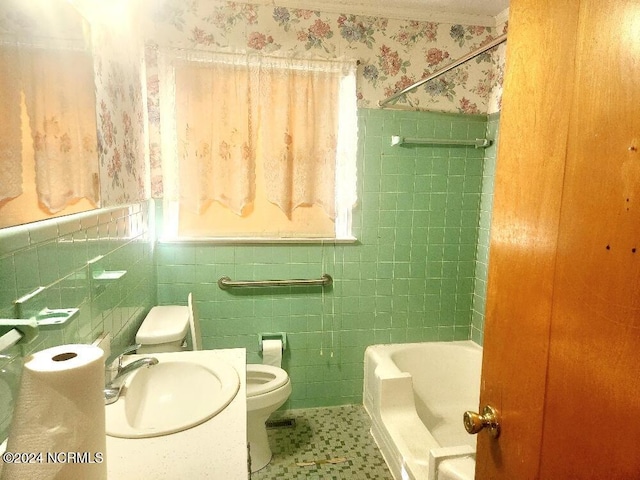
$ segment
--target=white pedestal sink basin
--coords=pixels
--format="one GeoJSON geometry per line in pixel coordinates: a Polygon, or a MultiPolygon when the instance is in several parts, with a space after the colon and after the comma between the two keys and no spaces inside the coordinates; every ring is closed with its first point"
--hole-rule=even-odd
{"type": "MultiPolygon", "coordinates": [[[[106,406],[106,433],[111,436],[126,438],[145,438],[166,435],[188,429],[209,420],[228,406],[239,390],[240,380],[235,369],[223,360],[196,356],[189,356],[182,360],[180,356],[174,355],[165,360],[158,354],[159,363],[148,368],[144,367],[137,370],[127,379],[119,399],[115,403],[106,406]]],[[[130,355],[131,361],[154,355],[130,355]]]]}

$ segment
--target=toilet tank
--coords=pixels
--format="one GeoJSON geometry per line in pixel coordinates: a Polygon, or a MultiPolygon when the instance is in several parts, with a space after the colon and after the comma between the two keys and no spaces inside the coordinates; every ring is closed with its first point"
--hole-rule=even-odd
{"type": "Polygon", "coordinates": [[[149,353],[172,352],[181,351],[189,328],[189,310],[187,306],[156,306],[151,309],[143,321],[136,335],[136,343],[142,345],[136,352],[143,354],[149,353]]]}

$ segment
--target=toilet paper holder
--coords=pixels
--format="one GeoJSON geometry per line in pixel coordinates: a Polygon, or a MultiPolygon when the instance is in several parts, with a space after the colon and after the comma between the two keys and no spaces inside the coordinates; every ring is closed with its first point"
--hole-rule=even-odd
{"type": "Polygon", "coordinates": [[[287,334],[284,332],[278,332],[276,333],[263,333],[259,334],[259,352],[263,352],[263,340],[280,340],[282,343],[282,351],[286,350],[287,338],[287,334]]]}

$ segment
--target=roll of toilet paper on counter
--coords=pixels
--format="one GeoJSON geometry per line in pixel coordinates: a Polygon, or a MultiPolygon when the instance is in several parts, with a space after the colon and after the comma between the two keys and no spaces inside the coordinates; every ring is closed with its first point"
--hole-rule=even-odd
{"type": "Polygon", "coordinates": [[[277,367],[281,367],[282,359],[282,340],[262,340],[262,346],[263,364],[277,367]]]}
{"type": "Polygon", "coordinates": [[[6,452],[3,456],[2,480],[24,479],[37,480],[51,479],[90,480],[107,479],[104,393],[104,368],[103,351],[95,345],[59,345],[26,357],[15,408],[9,433],[6,452]]]}

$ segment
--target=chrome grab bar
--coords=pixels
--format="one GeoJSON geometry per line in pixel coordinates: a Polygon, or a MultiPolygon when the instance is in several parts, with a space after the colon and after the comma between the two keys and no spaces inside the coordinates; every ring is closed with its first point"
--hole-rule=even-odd
{"type": "Polygon", "coordinates": [[[232,288],[242,288],[273,287],[302,286],[331,286],[333,282],[332,277],[328,274],[323,274],[321,278],[317,279],[297,279],[275,280],[248,281],[244,280],[240,281],[233,281],[227,276],[221,277],[217,282],[220,289],[226,290],[232,288]]]}

